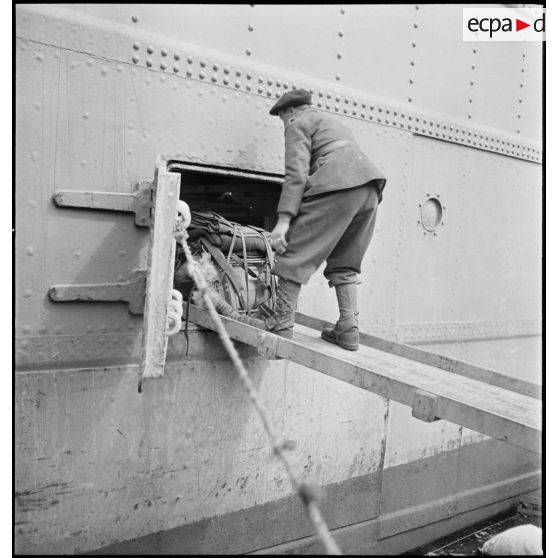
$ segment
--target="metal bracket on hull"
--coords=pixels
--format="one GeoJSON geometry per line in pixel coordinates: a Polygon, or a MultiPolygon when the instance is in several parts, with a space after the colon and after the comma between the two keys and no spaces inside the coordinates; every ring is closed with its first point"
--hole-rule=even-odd
{"type": "Polygon", "coordinates": [[[121,301],[129,303],[129,309],[132,314],[144,314],[146,270],[140,269],[136,269],[129,273],[126,280],[118,283],[87,284],[65,285],[57,285],[50,287],[48,293],[51,300],[55,302],[77,301],[96,302],[108,302],[121,301]]]}
{"type": "Polygon", "coordinates": [[[139,184],[137,193],[125,193],[85,191],[62,190],[56,191],[53,195],[53,200],[57,206],[90,209],[116,211],[131,212],[135,213],[135,225],[147,227],[151,226],[153,222],[152,212],[153,202],[154,183],[145,181],[139,184]]]}
{"type": "MultiPolygon", "coordinates": [[[[153,223],[152,213],[155,182],[143,181],[138,184],[138,189],[136,193],[128,193],[62,190],[56,191],[53,195],[53,201],[59,207],[130,212],[135,213],[135,223],[139,226],[150,227],[153,223]]],[[[56,285],[49,288],[49,298],[55,302],[85,301],[90,302],[128,302],[130,312],[134,314],[144,314],[147,269],[137,269],[130,272],[124,281],[113,283],[61,285],[56,285]]]]}

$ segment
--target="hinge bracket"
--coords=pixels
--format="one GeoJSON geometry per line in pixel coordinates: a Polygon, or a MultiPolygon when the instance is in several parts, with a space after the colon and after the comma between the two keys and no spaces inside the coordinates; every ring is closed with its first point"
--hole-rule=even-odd
{"type": "Polygon", "coordinates": [[[51,300],[57,302],[83,301],[92,302],[107,302],[122,301],[128,303],[130,312],[134,314],[143,314],[145,300],[146,270],[140,269],[136,269],[129,273],[125,281],[116,283],[89,284],[57,285],[50,287],[48,293],[51,300]]]}
{"type": "Polygon", "coordinates": [[[153,189],[154,183],[149,181],[143,181],[137,184],[138,190],[134,193],[124,193],[89,191],[59,190],[53,194],[53,200],[56,205],[60,207],[67,207],[102,210],[130,212],[135,213],[135,225],[147,227],[151,226],[153,221],[152,213],[153,201],[153,189]]]}

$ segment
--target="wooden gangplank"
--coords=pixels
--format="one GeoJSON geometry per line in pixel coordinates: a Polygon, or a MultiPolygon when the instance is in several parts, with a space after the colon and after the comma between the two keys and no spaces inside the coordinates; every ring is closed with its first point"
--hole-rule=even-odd
{"type": "MultiPolygon", "coordinates": [[[[466,376],[493,385],[540,399],[542,398],[542,386],[535,383],[518,378],[499,373],[493,370],[455,359],[429,351],[373,335],[360,331],[360,344],[372,347],[443,369],[449,372],[466,376]]],[[[333,327],[335,324],[296,312],[296,322],[320,331],[327,327],[333,327]]]]}
{"type": "MultiPolygon", "coordinates": [[[[267,358],[284,358],[410,407],[414,417],[428,422],[443,419],[536,453],[542,453],[542,403],[537,398],[474,378],[398,354],[364,344],[354,353],[320,339],[320,330],[297,323],[292,341],[269,332],[223,317],[223,322],[231,338],[255,347],[261,355],[267,358]]],[[[191,321],[208,329],[215,330],[209,314],[205,311],[192,305],[189,316],[191,321]]]]}

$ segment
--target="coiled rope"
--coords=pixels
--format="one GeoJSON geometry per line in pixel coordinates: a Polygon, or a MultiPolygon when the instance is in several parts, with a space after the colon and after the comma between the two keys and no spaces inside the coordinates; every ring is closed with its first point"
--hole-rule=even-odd
{"type": "Polygon", "coordinates": [[[342,554],[323,519],[317,504],[316,489],[306,483],[299,481],[285,451],[292,448],[292,444],[287,441],[282,442],[269,421],[262,404],[245,367],[228,334],[212,300],[210,288],[199,265],[194,259],[187,242],[188,235],[187,226],[180,214],[177,220],[175,235],[177,241],[182,247],[187,261],[188,271],[201,295],[216,328],[218,335],[247,391],[249,398],[256,409],[273,446],[273,451],[283,463],[294,489],[300,497],[304,505],[308,515],[315,528],[318,537],[329,555],[338,555],[342,554]]]}

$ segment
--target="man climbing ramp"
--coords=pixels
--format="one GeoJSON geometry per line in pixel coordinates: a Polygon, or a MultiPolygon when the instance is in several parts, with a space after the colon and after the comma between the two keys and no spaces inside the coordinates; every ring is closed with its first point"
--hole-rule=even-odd
{"type": "Polygon", "coordinates": [[[276,307],[274,314],[265,320],[266,328],[284,337],[292,338],[296,305],[302,284],[306,284],[321,264],[326,261],[325,275],[330,287],[335,287],[339,310],[339,319],[333,328],[327,328],[321,333],[322,338],[347,350],[357,350],[359,345],[357,298],[357,275],[361,270],[361,264],[373,234],[377,209],[386,180],[357,145],[351,130],[337,119],[311,107],[311,93],[301,89],[285,93],[270,110],[270,114],[282,119],[285,130],[285,178],[277,209],[278,222],[268,238],[276,253],[276,263],[272,271],[278,278],[276,307]]]}

